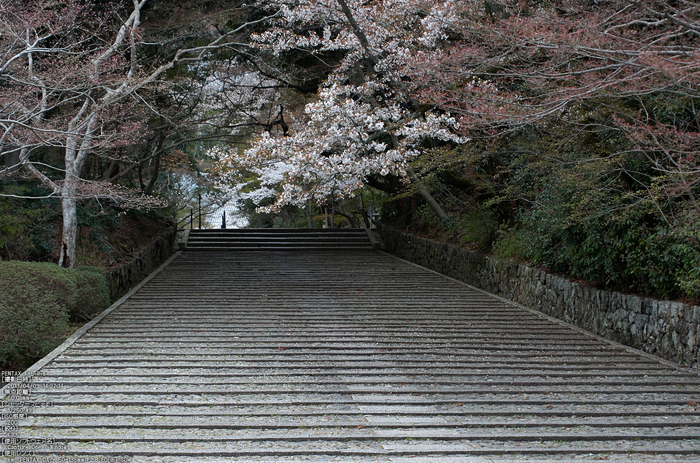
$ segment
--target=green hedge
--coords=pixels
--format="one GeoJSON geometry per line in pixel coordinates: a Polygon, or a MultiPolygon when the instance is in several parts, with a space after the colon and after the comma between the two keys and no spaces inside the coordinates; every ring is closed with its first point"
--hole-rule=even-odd
{"type": "Polygon", "coordinates": [[[102,270],[95,267],[82,266],[75,268],[72,272],[75,278],[77,287],[76,298],[76,305],[69,308],[70,312],[71,320],[75,322],[81,322],[90,320],[96,314],[108,307],[110,301],[109,288],[106,273],[102,270]]]}
{"type": "Polygon", "coordinates": [[[71,334],[71,322],[77,323],[86,321],[109,305],[109,296],[106,276],[102,270],[88,267],[82,267],[71,270],[64,269],[54,264],[10,261],[0,262],[0,348],[0,369],[24,369],[47,354],[71,334]]]}

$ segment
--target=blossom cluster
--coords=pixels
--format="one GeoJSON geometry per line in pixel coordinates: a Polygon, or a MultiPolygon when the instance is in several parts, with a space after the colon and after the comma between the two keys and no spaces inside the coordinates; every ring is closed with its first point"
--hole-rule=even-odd
{"type": "Polygon", "coordinates": [[[447,32],[456,18],[454,2],[429,0],[387,0],[367,3],[356,0],[338,1],[305,0],[292,2],[266,1],[263,6],[280,13],[267,31],[253,36],[253,45],[279,54],[302,48],[313,54],[340,49],[346,53],[324,82],[315,98],[305,106],[303,117],[292,126],[288,136],[275,136],[267,132],[260,135],[244,153],[233,150],[217,150],[216,154],[231,173],[222,183],[236,183],[235,171],[243,169],[256,175],[259,188],[246,195],[257,202],[266,197],[274,197],[275,202],[264,210],[273,210],[285,204],[303,205],[310,201],[320,203],[352,197],[371,175],[406,177],[407,163],[422,153],[425,140],[430,139],[456,144],[467,143],[467,138],[458,135],[459,123],[447,113],[432,113],[421,109],[405,82],[407,64],[420,52],[435,53],[437,44],[448,37],[447,32]],[[351,17],[342,9],[343,3],[349,8],[351,17]]]}

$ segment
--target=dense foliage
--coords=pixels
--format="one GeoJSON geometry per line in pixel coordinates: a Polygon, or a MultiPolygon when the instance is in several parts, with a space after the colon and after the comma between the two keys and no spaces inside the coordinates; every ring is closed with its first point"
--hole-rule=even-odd
{"type": "Polygon", "coordinates": [[[466,1],[449,25],[459,38],[446,46],[438,60],[421,61],[415,68],[414,86],[424,100],[461,116],[460,123],[474,142],[464,147],[460,160],[483,168],[490,178],[481,180],[493,193],[487,204],[513,204],[509,226],[518,226],[523,255],[554,270],[602,284],[665,296],[700,296],[700,201],[700,119],[697,107],[700,101],[699,6],[694,2],[641,2],[614,0],[592,4],[577,2],[505,2],[485,8],[466,1]]]}

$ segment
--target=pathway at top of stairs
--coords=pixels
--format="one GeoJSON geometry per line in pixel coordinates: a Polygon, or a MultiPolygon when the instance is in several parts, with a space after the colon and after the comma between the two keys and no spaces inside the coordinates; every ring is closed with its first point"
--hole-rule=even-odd
{"type": "Polygon", "coordinates": [[[366,229],[308,229],[196,229],[189,232],[186,246],[187,250],[206,251],[237,250],[295,251],[324,250],[347,251],[368,250],[373,249],[373,244],[370,239],[372,232],[366,229]]]}
{"type": "Polygon", "coordinates": [[[31,380],[29,412],[3,417],[2,426],[17,426],[17,437],[35,441],[34,455],[61,461],[207,462],[376,461],[401,462],[570,461],[698,461],[700,453],[700,379],[696,373],[597,338],[385,254],[363,250],[245,251],[199,252],[190,247],[160,273],[44,367],[31,380]]]}

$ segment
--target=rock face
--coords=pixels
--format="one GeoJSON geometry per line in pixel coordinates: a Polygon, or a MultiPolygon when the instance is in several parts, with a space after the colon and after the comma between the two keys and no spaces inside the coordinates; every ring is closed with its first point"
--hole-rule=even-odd
{"type": "Polygon", "coordinates": [[[700,339],[698,332],[698,323],[700,319],[700,306],[693,306],[677,302],[656,300],[617,292],[599,290],[537,269],[501,260],[465,250],[450,244],[437,242],[407,234],[380,224],[378,228],[384,245],[387,251],[397,256],[559,319],[609,339],[684,365],[699,369],[700,339]]]}
{"type": "Polygon", "coordinates": [[[129,290],[140,282],[163,263],[175,252],[176,228],[174,224],[172,227],[162,232],[152,243],[145,247],[129,262],[113,269],[107,272],[107,276],[110,293],[110,299],[114,301],[126,294],[129,290]]]}

